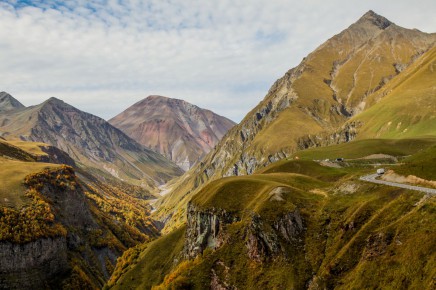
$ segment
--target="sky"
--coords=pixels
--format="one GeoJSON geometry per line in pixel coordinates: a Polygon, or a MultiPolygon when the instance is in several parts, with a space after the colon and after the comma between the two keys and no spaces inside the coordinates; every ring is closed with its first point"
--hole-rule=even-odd
{"type": "Polygon", "coordinates": [[[238,122],[256,105],[264,98],[272,84],[318,46],[356,21],[370,9],[403,27],[414,28],[427,32],[436,32],[436,0],[407,1],[399,0],[374,1],[330,0],[158,0],[141,1],[137,0],[69,0],[65,1],[49,0],[0,0],[0,91],[6,91],[27,106],[38,104],[51,97],[56,97],[80,109],[106,119],[113,117],[134,103],[150,95],[161,95],[185,100],[203,108],[209,109],[238,122]]]}

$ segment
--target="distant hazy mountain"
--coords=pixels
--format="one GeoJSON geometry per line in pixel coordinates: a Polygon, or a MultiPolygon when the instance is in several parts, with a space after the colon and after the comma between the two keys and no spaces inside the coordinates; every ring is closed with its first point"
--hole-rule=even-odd
{"type": "Polygon", "coordinates": [[[173,161],[182,168],[187,170],[213,148],[229,129],[233,127],[235,123],[227,118],[220,116],[208,110],[202,109],[185,101],[159,96],[150,96],[136,103],[109,121],[113,125],[140,143],[162,154],[173,161]]]}
{"type": "Polygon", "coordinates": [[[7,93],[5,92],[0,92],[0,112],[2,112],[17,109],[26,107],[24,105],[7,93]]]}
{"type": "Polygon", "coordinates": [[[146,185],[153,187],[181,174],[182,170],[162,156],[139,144],[101,118],[81,111],[55,98],[51,98],[39,105],[26,108],[16,105],[19,109],[9,110],[0,114],[0,135],[9,139],[18,138],[22,140],[39,141],[55,146],[66,152],[80,164],[98,168],[106,171],[123,180],[127,180],[139,185],[146,185]]]}

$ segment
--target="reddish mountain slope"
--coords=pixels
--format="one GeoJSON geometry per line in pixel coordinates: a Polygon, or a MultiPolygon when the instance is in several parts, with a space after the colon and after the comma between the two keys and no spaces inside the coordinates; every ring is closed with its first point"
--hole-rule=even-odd
{"type": "Polygon", "coordinates": [[[187,170],[213,148],[229,129],[233,127],[235,123],[228,119],[212,112],[198,107],[182,100],[175,99],[159,96],[150,96],[136,103],[109,121],[113,125],[140,143],[162,154],[172,160],[182,168],[187,170]]]}

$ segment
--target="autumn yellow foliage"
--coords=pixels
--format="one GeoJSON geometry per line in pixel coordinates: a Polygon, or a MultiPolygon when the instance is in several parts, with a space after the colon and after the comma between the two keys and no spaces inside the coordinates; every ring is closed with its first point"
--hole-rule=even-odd
{"type": "Polygon", "coordinates": [[[25,194],[32,202],[20,209],[4,207],[0,207],[0,241],[8,241],[18,243],[26,243],[40,238],[49,237],[66,236],[67,232],[64,226],[56,221],[52,206],[49,203],[40,192],[44,185],[48,183],[62,188],[74,188],[76,184],[75,178],[71,167],[67,166],[63,166],[59,169],[47,169],[41,172],[29,175],[25,178],[24,183],[28,188],[25,194]],[[55,178],[52,177],[56,174],[55,178]]]}

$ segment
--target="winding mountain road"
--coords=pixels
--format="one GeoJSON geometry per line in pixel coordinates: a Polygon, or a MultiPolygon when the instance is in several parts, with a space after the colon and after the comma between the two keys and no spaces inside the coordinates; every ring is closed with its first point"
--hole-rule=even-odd
{"type": "Polygon", "coordinates": [[[363,176],[359,178],[360,180],[369,182],[391,186],[408,189],[411,190],[419,191],[431,194],[432,195],[436,195],[436,189],[427,188],[418,186],[414,186],[405,184],[398,183],[385,181],[376,179],[377,176],[378,178],[378,174],[371,174],[369,175],[363,176]]]}

